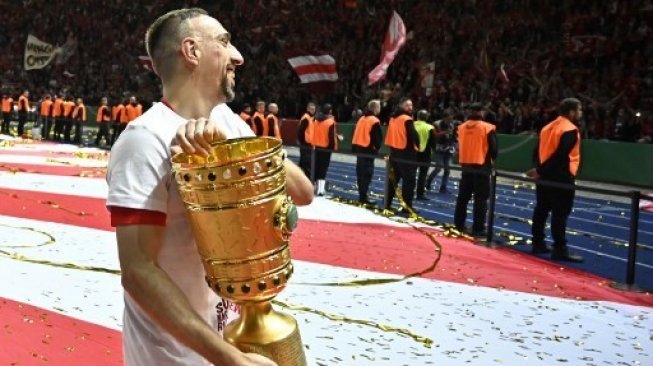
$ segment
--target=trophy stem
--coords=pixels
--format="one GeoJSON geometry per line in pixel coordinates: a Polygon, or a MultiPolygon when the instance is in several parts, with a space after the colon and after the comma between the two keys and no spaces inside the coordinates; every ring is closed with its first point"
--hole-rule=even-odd
{"type": "Polygon", "coordinates": [[[273,360],[280,366],[307,366],[306,360],[296,320],[289,315],[274,310],[269,301],[241,303],[241,317],[226,326],[224,333],[224,339],[244,352],[251,352],[263,355],[273,360]]]}

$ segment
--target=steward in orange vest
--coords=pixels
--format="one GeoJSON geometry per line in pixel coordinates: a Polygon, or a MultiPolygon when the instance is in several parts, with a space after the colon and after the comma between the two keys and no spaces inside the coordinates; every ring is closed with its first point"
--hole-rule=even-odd
{"type": "Polygon", "coordinates": [[[68,96],[63,104],[63,112],[62,116],[64,117],[64,129],[63,133],[65,142],[72,142],[70,136],[72,129],[73,124],[72,119],[73,111],[75,107],[72,96],[68,96]]]}
{"type": "MultiPolygon", "coordinates": [[[[417,166],[408,162],[416,162],[419,142],[419,140],[412,117],[413,111],[413,101],[407,98],[403,98],[400,102],[397,110],[390,119],[386,133],[385,143],[390,149],[390,164],[394,174],[394,183],[391,179],[388,183],[389,191],[385,203],[385,209],[390,210],[395,193],[396,187],[402,180],[402,197],[406,205],[412,209],[415,191],[417,166]],[[399,159],[406,160],[406,162],[395,161],[394,159],[399,159]]],[[[403,210],[399,213],[406,215],[409,213],[403,210]]]]}
{"type": "Polygon", "coordinates": [[[311,145],[313,130],[314,117],[316,110],[316,104],[311,102],[307,104],[306,113],[300,118],[297,135],[297,139],[300,151],[299,166],[307,177],[311,179],[311,159],[312,145],[311,145]]]}
{"type": "Polygon", "coordinates": [[[132,96],[130,99],[129,104],[125,105],[124,122],[127,124],[142,115],[142,105],[136,101],[136,97],[132,96]]]}
{"type": "Polygon", "coordinates": [[[75,131],[73,142],[76,144],[81,144],[82,128],[83,130],[82,123],[86,122],[87,115],[86,114],[86,108],[81,98],[77,98],[76,104],[73,110],[71,119],[74,121],[75,131]]]}
{"type": "Polygon", "coordinates": [[[243,105],[243,109],[239,115],[242,120],[251,128],[252,128],[251,119],[251,107],[248,103],[244,103],[243,105]]]}
{"type": "Polygon", "coordinates": [[[3,93],[2,98],[2,108],[3,122],[1,130],[1,133],[5,134],[9,134],[9,127],[14,107],[13,102],[13,98],[3,93]]]}
{"type": "Polygon", "coordinates": [[[64,109],[63,111],[64,100],[63,96],[56,96],[52,108],[52,114],[54,121],[54,133],[53,140],[60,141],[62,135],[64,130],[65,120],[63,115],[64,109]]]}
{"type": "Polygon", "coordinates": [[[96,119],[98,126],[98,130],[94,144],[98,147],[102,138],[104,138],[107,145],[111,145],[111,141],[109,133],[109,129],[111,121],[112,116],[108,104],[108,100],[105,96],[101,100],[101,104],[98,109],[96,119]]]}
{"type": "Polygon", "coordinates": [[[41,124],[42,132],[42,138],[48,140],[52,125],[52,109],[53,103],[50,95],[46,94],[40,104],[39,112],[39,116],[41,124]]]}
{"type": "Polygon", "coordinates": [[[565,236],[568,217],[572,210],[575,192],[573,188],[568,189],[546,186],[538,183],[539,180],[565,183],[573,186],[580,162],[580,133],[576,124],[582,118],[582,104],[577,98],[563,99],[559,107],[559,117],[545,126],[540,133],[538,145],[534,153],[536,167],[528,171],[527,175],[536,180],[536,205],[533,213],[532,230],[532,252],[536,254],[547,253],[551,251],[545,244],[545,226],[549,213],[552,212],[551,225],[551,230],[554,243],[552,259],[576,262],[582,262],[584,258],[569,253],[565,236]]]}
{"type": "Polygon", "coordinates": [[[262,135],[263,136],[275,137],[276,138],[281,139],[281,135],[280,131],[278,115],[278,107],[276,103],[270,103],[268,106],[269,113],[266,117],[266,122],[263,129],[264,131],[262,135]]]}
{"type": "Polygon", "coordinates": [[[487,202],[490,192],[490,175],[493,163],[497,156],[498,151],[495,126],[482,120],[484,115],[481,103],[471,104],[469,120],[458,127],[459,154],[459,162],[463,168],[459,185],[459,189],[454,216],[454,224],[459,231],[464,231],[468,203],[473,194],[474,199],[472,236],[479,237],[485,236],[487,202]]]}
{"type": "Polygon", "coordinates": [[[127,100],[123,100],[122,103],[118,103],[118,104],[112,107],[112,120],[113,130],[111,140],[112,145],[115,143],[119,136],[126,126],[127,122],[127,117],[125,111],[125,104],[127,104],[127,100]]]}
{"type": "Polygon", "coordinates": [[[251,126],[256,136],[267,136],[267,131],[264,126],[266,126],[265,109],[265,101],[258,101],[256,104],[256,111],[251,118],[251,126]]]}
{"type": "Polygon", "coordinates": [[[24,126],[27,121],[27,115],[30,109],[29,97],[29,93],[26,89],[20,96],[18,100],[18,127],[17,131],[19,136],[23,136],[24,126]]]}
{"type": "Polygon", "coordinates": [[[358,155],[356,168],[357,182],[360,203],[367,204],[372,203],[368,198],[368,192],[370,183],[371,183],[374,171],[374,157],[378,152],[382,145],[382,134],[380,122],[378,116],[381,110],[381,105],[379,100],[370,100],[367,105],[365,114],[357,121],[352,140],[352,152],[369,155],[367,156],[358,155]]]}
{"type": "Polygon", "coordinates": [[[317,188],[315,193],[319,196],[325,195],[325,188],[326,184],[325,180],[331,158],[332,151],[337,151],[338,146],[336,132],[336,122],[332,114],[332,106],[328,103],[324,103],[317,114],[314,123],[312,140],[313,145],[317,148],[315,152],[315,176],[317,188]]]}

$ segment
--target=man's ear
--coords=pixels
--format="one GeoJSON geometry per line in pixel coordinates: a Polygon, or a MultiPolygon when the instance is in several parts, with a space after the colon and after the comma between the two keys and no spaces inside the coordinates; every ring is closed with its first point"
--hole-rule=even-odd
{"type": "Polygon", "coordinates": [[[182,40],[181,49],[181,53],[184,60],[188,63],[193,65],[197,65],[199,63],[199,59],[201,55],[201,51],[199,50],[197,42],[193,38],[187,37],[182,40]]]}

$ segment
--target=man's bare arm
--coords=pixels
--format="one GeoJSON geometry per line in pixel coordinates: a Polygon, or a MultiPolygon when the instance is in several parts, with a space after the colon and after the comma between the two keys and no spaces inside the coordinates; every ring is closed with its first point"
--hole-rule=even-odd
{"type": "Polygon", "coordinates": [[[219,365],[248,366],[270,366],[276,364],[266,359],[244,354],[234,347],[223,341],[220,337],[193,309],[185,295],[163,270],[158,266],[157,259],[163,242],[164,228],[159,226],[149,225],[128,225],[117,227],[117,236],[120,262],[122,273],[122,284],[125,290],[148,315],[158,324],[178,340],[204,357],[211,362],[219,365]]]}

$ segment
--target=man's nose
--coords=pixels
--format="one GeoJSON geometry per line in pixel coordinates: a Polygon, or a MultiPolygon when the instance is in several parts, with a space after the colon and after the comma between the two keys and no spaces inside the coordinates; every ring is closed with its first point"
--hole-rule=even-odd
{"type": "Polygon", "coordinates": [[[234,65],[241,65],[244,63],[244,59],[242,55],[238,50],[233,44],[229,43],[228,50],[229,48],[230,56],[231,60],[234,65]]]}

